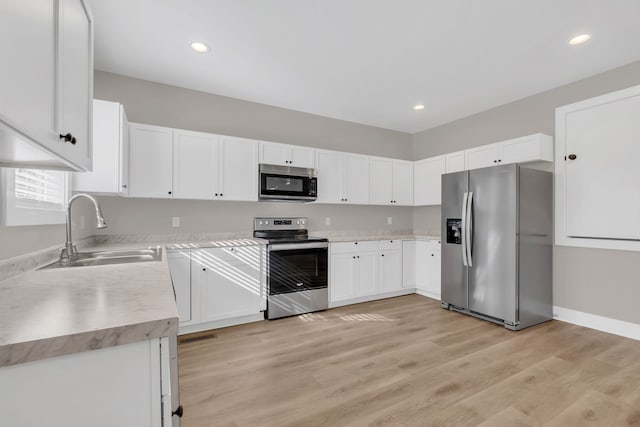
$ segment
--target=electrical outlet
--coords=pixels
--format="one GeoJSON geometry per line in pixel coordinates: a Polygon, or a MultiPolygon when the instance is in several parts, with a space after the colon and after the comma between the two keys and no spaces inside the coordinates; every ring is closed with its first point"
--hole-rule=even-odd
{"type": "Polygon", "coordinates": [[[172,217],[172,227],[180,227],[180,217],[172,217]]]}
{"type": "Polygon", "coordinates": [[[325,225],[329,226],[330,224],[331,226],[331,218],[329,217],[325,217],[325,225]]]}
{"type": "Polygon", "coordinates": [[[392,225],[393,221],[393,218],[391,217],[387,217],[387,223],[388,225],[392,225]]]}

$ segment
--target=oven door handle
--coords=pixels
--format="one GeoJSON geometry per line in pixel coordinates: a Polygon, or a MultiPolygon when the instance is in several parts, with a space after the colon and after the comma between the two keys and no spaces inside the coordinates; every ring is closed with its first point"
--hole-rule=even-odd
{"type": "Polygon", "coordinates": [[[271,244],[268,245],[268,252],[288,250],[313,249],[317,249],[328,248],[328,242],[316,242],[312,243],[293,243],[271,244]]]}

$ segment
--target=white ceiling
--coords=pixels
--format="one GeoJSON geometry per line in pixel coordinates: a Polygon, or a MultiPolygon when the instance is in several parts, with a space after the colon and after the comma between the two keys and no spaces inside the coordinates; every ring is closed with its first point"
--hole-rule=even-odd
{"type": "Polygon", "coordinates": [[[89,0],[95,20],[95,64],[98,69],[149,80],[365,124],[413,133],[640,59],[640,0],[239,0],[89,0]],[[592,40],[585,45],[570,47],[567,42],[574,35],[590,32],[592,40]],[[191,41],[203,41],[212,48],[209,54],[196,54],[188,47],[191,41]],[[427,107],[418,113],[411,107],[420,102],[427,107]]]}

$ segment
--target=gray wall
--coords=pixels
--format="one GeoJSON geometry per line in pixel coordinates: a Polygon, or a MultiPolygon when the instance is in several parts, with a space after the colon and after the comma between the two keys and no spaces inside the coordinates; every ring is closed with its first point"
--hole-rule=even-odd
{"type": "MultiPolygon", "coordinates": [[[[179,128],[353,152],[407,159],[412,159],[412,140],[409,134],[372,127],[185,89],[131,78],[110,73],[95,71],[94,98],[119,101],[124,105],[129,121],[179,128]]],[[[384,207],[329,205],[308,205],[283,203],[232,202],[136,199],[99,197],[109,227],[101,232],[106,234],[204,232],[251,231],[253,216],[297,215],[310,217],[311,230],[412,230],[412,207],[384,207]],[[181,216],[181,228],[171,228],[171,216],[181,216]],[[325,217],[331,217],[331,226],[325,226],[325,217]],[[393,218],[393,226],[386,225],[389,215],[393,218]]]]}
{"type": "MultiPolygon", "coordinates": [[[[414,159],[420,159],[538,132],[555,135],[555,108],[564,105],[617,90],[640,84],[640,61],[622,67],[465,118],[415,134],[413,140],[414,159]]],[[[554,305],[640,324],[640,311],[637,307],[640,284],[638,277],[638,267],[640,263],[640,252],[630,252],[555,246],[554,251],[554,305]]],[[[437,207],[414,208],[414,230],[424,230],[439,227],[440,212],[437,207]]]]}

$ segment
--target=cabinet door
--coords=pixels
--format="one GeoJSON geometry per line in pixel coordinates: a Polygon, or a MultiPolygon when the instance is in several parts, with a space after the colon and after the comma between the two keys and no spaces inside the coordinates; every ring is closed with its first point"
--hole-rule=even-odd
{"type": "Polygon", "coordinates": [[[283,144],[267,142],[260,142],[260,163],[275,165],[289,166],[289,150],[287,145],[283,144]]]}
{"type": "Polygon", "coordinates": [[[450,173],[457,172],[465,170],[465,152],[461,150],[460,152],[456,152],[445,155],[445,173],[450,173]]]}
{"type": "Polygon", "coordinates": [[[331,151],[321,150],[317,150],[316,155],[316,164],[318,179],[318,193],[317,202],[326,203],[341,203],[344,199],[342,187],[343,183],[343,157],[342,153],[331,151]]]}
{"type": "Polygon", "coordinates": [[[347,300],[355,297],[356,259],[354,253],[331,254],[330,277],[330,300],[333,301],[347,300]]]}
{"type": "Polygon", "coordinates": [[[371,295],[378,293],[378,283],[377,279],[378,275],[378,252],[357,252],[356,255],[357,276],[356,285],[356,297],[371,295]]]}
{"type": "Polygon", "coordinates": [[[192,321],[191,310],[191,276],[190,272],[191,266],[190,251],[181,251],[179,252],[172,252],[167,255],[171,278],[176,299],[176,303],[178,311],[179,321],[181,323],[192,321]]]}
{"type": "Polygon", "coordinates": [[[403,266],[402,255],[402,251],[398,250],[390,250],[388,251],[381,251],[379,259],[379,292],[387,292],[401,289],[403,287],[402,278],[402,270],[403,266]]]}
{"type": "Polygon", "coordinates": [[[260,263],[260,248],[256,246],[242,247],[207,249],[192,251],[192,279],[199,280],[200,298],[200,318],[202,322],[219,320],[260,313],[261,300],[260,263]]]}
{"type": "Polygon", "coordinates": [[[221,198],[225,200],[258,201],[258,146],[256,141],[248,139],[223,136],[221,139],[221,153],[222,163],[220,185],[218,189],[221,198]]]}
{"type": "Polygon", "coordinates": [[[121,170],[123,141],[122,140],[123,133],[121,119],[121,105],[115,102],[94,100],[93,105],[93,149],[94,159],[92,172],[73,173],[73,191],[79,191],[112,194],[118,194],[122,192],[121,181],[121,170]]]}
{"type": "Polygon", "coordinates": [[[429,284],[430,285],[426,288],[436,296],[440,296],[441,292],[441,251],[433,251],[430,255],[431,259],[430,264],[431,271],[429,284]]]}
{"type": "Polygon", "coordinates": [[[59,19],[58,26],[59,35],[58,40],[58,58],[57,62],[59,75],[58,92],[58,120],[57,129],[60,134],[71,133],[76,139],[76,144],[61,144],[60,149],[63,156],[74,163],[88,170],[92,169],[92,148],[91,119],[93,91],[93,31],[91,18],[83,0],[58,0],[59,19]]]}
{"type": "Polygon", "coordinates": [[[217,198],[218,190],[219,148],[218,149],[219,136],[210,134],[180,130],[175,129],[174,133],[173,154],[173,197],[185,199],[212,199],[217,198]]]}
{"type": "Polygon", "coordinates": [[[470,149],[465,151],[465,165],[467,170],[468,170],[498,165],[499,161],[499,144],[496,143],[470,149]]]}
{"type": "Polygon", "coordinates": [[[502,164],[538,161],[552,161],[553,152],[551,136],[539,134],[500,142],[500,158],[502,164]]]}
{"type": "Polygon", "coordinates": [[[640,239],[640,142],[640,94],[572,112],[566,115],[566,155],[576,154],[575,160],[568,159],[564,162],[566,169],[566,221],[567,235],[573,237],[585,237],[611,239],[640,239]]]}
{"type": "Polygon", "coordinates": [[[409,162],[394,160],[393,163],[393,204],[398,205],[413,205],[413,200],[414,185],[413,178],[413,162],[409,162]]]}
{"type": "Polygon", "coordinates": [[[135,197],[164,198],[171,198],[172,194],[173,158],[173,130],[168,128],[137,124],[130,124],[130,196],[135,197]]]}
{"type": "Polygon", "coordinates": [[[414,288],[416,283],[416,241],[404,241],[402,249],[402,266],[403,288],[414,288]]]}
{"type": "Polygon", "coordinates": [[[427,159],[416,162],[414,166],[414,205],[418,206],[437,205],[441,205],[441,177],[445,170],[445,156],[440,156],[433,158],[427,159]]]}
{"type": "MultiPolygon", "coordinates": [[[[44,139],[47,147],[55,152],[58,146],[62,145],[53,131],[56,125],[55,121],[56,65],[55,51],[56,27],[56,3],[51,0],[3,0],[0,4],[0,26],[2,33],[0,40],[0,52],[2,56],[2,77],[0,81],[0,120],[44,139]]],[[[6,144],[2,139],[0,145],[6,144]]]]}
{"type": "MultiPolygon", "coordinates": [[[[121,195],[129,195],[130,181],[129,175],[130,171],[130,141],[129,124],[124,107],[120,104],[120,140],[121,142],[119,158],[120,191],[121,195]]],[[[96,160],[94,156],[94,163],[96,160]]]]}
{"type": "Polygon", "coordinates": [[[359,203],[363,204],[369,202],[369,158],[365,156],[346,154],[344,157],[344,183],[343,181],[345,201],[349,203],[359,203]]]}
{"type": "Polygon", "coordinates": [[[291,146],[290,151],[290,165],[292,166],[306,168],[315,168],[315,151],[313,148],[297,146],[291,146]]]}
{"type": "Polygon", "coordinates": [[[429,290],[429,285],[431,281],[431,253],[428,242],[424,241],[416,241],[415,264],[416,264],[415,283],[416,288],[422,290],[429,290]]]}
{"type": "Polygon", "coordinates": [[[370,163],[370,202],[380,204],[391,204],[393,199],[393,161],[390,159],[371,158],[370,163]]]}

